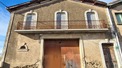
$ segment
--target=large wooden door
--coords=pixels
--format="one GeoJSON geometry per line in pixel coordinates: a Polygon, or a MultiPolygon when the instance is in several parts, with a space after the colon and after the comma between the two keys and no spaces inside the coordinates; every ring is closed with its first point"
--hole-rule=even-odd
{"type": "Polygon", "coordinates": [[[80,68],[80,59],[79,48],[79,44],[78,40],[74,39],[76,40],[72,40],[66,39],[68,40],[64,39],[61,39],[57,40],[45,40],[44,47],[44,58],[45,56],[44,61],[44,68],[80,68]]]}
{"type": "Polygon", "coordinates": [[[114,51],[113,46],[112,44],[103,44],[103,51],[105,59],[106,65],[107,68],[118,68],[117,65],[117,63],[114,51]]]}

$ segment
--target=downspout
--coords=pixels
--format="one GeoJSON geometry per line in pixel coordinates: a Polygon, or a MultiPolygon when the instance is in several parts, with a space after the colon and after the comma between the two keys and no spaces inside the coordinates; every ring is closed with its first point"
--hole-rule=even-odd
{"type": "Polygon", "coordinates": [[[118,49],[119,54],[118,58],[119,57],[120,68],[122,68],[122,54],[120,45],[118,35],[119,34],[115,33],[116,43],[118,43],[116,47],[117,51],[118,49]]]}
{"type": "Polygon", "coordinates": [[[117,45],[115,47],[117,48],[118,46],[118,49],[116,49],[118,57],[117,55],[117,57],[119,60],[118,59],[119,65],[118,64],[119,68],[121,68],[122,64],[122,55],[120,47],[120,45],[117,33],[116,32],[112,21],[109,8],[106,8],[108,17],[109,17],[110,24],[111,32],[114,39],[115,37],[115,40],[117,45]],[[118,50],[118,51],[117,52],[117,50],[118,50]],[[118,55],[118,53],[119,53],[119,54],[118,55]]]}
{"type": "Polygon", "coordinates": [[[2,55],[2,57],[0,67],[2,67],[5,60],[6,55],[8,46],[8,44],[10,37],[12,29],[13,22],[15,14],[14,16],[14,12],[12,12],[11,15],[9,24],[7,32],[5,41],[3,50],[2,55]]]}
{"type": "Polygon", "coordinates": [[[82,35],[81,38],[82,39],[80,39],[82,43],[82,50],[83,60],[84,68],[87,68],[86,62],[85,51],[84,40],[82,35]]]}

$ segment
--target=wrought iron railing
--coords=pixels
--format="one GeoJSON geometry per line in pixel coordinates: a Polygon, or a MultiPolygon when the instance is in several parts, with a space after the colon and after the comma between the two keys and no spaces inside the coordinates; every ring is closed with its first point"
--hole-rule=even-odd
{"type": "Polygon", "coordinates": [[[29,30],[44,29],[99,29],[108,28],[108,26],[105,20],[91,20],[93,21],[89,20],[70,20],[66,21],[23,21],[18,22],[17,26],[17,30],[29,30]],[[61,22],[62,24],[59,23],[61,22]]]}

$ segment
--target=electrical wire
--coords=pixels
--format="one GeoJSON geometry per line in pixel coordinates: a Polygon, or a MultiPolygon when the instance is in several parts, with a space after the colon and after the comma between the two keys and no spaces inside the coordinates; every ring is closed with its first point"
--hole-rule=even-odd
{"type": "Polygon", "coordinates": [[[0,1],[1,4],[7,8],[9,6],[7,6],[2,2],[0,1]]]}

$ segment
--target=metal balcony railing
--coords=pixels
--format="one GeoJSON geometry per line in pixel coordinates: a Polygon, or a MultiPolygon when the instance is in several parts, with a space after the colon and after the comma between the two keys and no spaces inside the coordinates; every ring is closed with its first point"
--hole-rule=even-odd
{"type": "Polygon", "coordinates": [[[93,21],[89,20],[70,20],[66,21],[22,21],[18,22],[17,26],[17,30],[30,30],[45,29],[101,29],[108,28],[108,26],[106,22],[104,21],[106,20],[91,20],[93,21]]]}

